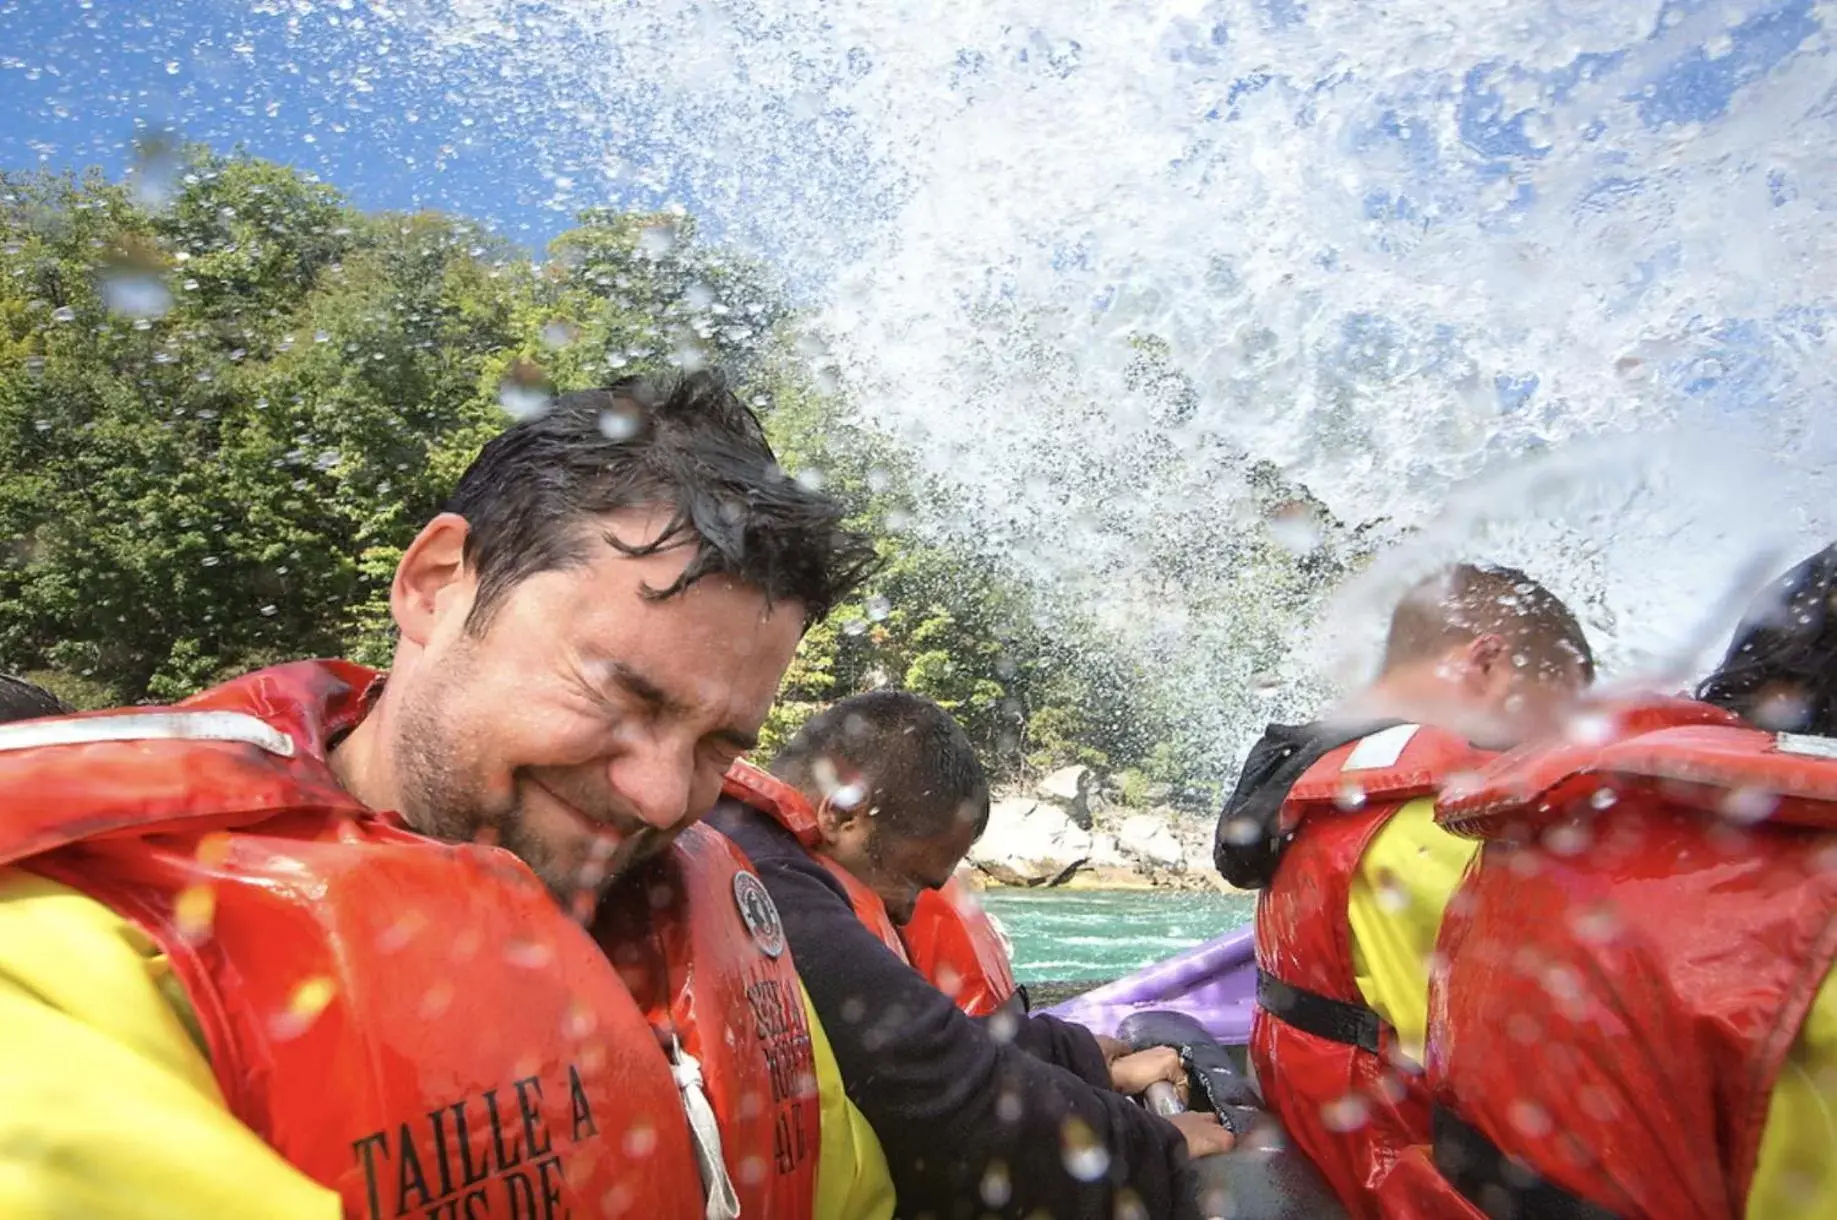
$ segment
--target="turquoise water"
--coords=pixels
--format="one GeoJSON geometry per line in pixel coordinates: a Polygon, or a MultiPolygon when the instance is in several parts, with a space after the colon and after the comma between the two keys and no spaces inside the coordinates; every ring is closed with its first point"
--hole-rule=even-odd
{"type": "Polygon", "coordinates": [[[1002,891],[983,892],[984,906],[997,917],[1013,943],[1016,979],[1022,983],[1112,979],[1251,922],[1254,906],[1253,895],[1165,891],[1002,891]]]}

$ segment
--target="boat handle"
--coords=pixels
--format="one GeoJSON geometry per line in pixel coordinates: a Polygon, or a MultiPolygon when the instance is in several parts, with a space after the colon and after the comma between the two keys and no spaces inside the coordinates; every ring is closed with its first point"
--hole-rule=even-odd
{"type": "Polygon", "coordinates": [[[1158,1115],[1165,1117],[1184,1112],[1186,1108],[1181,1101],[1175,1085],[1166,1081],[1157,1081],[1146,1089],[1144,1098],[1149,1109],[1158,1115]]]}

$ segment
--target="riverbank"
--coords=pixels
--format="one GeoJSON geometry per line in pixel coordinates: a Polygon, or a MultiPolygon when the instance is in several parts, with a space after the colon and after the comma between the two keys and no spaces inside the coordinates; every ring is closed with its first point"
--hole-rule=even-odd
{"type": "Polygon", "coordinates": [[[1162,803],[1130,804],[1122,792],[1090,769],[1079,766],[1054,772],[1028,788],[999,791],[993,799],[989,826],[966,859],[976,883],[986,888],[1100,890],[1171,890],[1236,893],[1218,874],[1212,862],[1212,817],[1162,803]]]}

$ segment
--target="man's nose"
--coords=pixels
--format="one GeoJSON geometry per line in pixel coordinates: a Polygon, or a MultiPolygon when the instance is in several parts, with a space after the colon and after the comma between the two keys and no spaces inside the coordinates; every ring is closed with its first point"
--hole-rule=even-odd
{"type": "Polygon", "coordinates": [[[694,760],[691,753],[675,749],[650,747],[624,755],[609,765],[612,788],[627,802],[644,824],[659,830],[674,830],[689,817],[694,773],[694,760]]]}

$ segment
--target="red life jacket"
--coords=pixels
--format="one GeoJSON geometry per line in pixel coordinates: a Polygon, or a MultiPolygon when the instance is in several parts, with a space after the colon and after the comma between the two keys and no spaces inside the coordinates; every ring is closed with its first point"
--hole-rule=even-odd
{"type": "Polygon", "coordinates": [[[1483,755],[1458,735],[1426,726],[1396,725],[1330,751],[1308,768],[1291,788],[1281,813],[1284,827],[1293,830],[1270,885],[1261,892],[1255,921],[1259,1007],[1253,1022],[1250,1054],[1267,1099],[1294,1141],[1316,1163],[1352,1216],[1393,1218],[1439,1214],[1416,1193],[1387,1189],[1387,1179],[1401,1152],[1428,1139],[1429,1097],[1417,1069],[1399,1055],[1395,1033],[1364,1001],[1354,973],[1349,916],[1350,889],[1361,857],[1392,816],[1408,802],[1434,793],[1449,776],[1475,767],[1483,755]]]}
{"type": "Polygon", "coordinates": [[[603,903],[593,930],[653,1025],[666,1040],[674,1035],[700,1064],[722,1136],[722,1147],[743,1217],[811,1217],[822,1126],[812,1042],[799,984],[776,909],[742,852],[717,831],[698,825],[683,830],[668,853],[623,881],[603,903]]]}
{"type": "Polygon", "coordinates": [[[799,790],[743,759],[734,762],[724,777],[724,794],[770,816],[794,835],[802,846],[841,884],[858,918],[902,961],[909,961],[903,940],[878,894],[820,850],[821,837],[815,812],[799,790]]]}
{"type": "Polygon", "coordinates": [[[1743,1216],[1772,1091],[1813,999],[1837,954],[1837,741],[1764,734],[1704,705],[1674,701],[1613,718],[1593,740],[1527,748],[1497,761],[1476,790],[1444,799],[1437,816],[1449,828],[1487,840],[1478,863],[1444,923],[1432,996],[1428,1075],[1437,1102],[1434,1161],[1470,1198],[1488,1192],[1573,1215],[1732,1220],[1743,1216]],[[1494,1159],[1501,1150],[1521,1163],[1505,1170],[1494,1159]]]}
{"type": "Polygon", "coordinates": [[[222,686],[177,707],[0,727],[0,864],[18,864],[86,893],[138,924],[160,945],[188,996],[229,1110],[295,1167],[341,1195],[347,1216],[371,1220],[408,1214],[454,1220],[502,1216],[703,1216],[706,1204],[685,1099],[651,1029],[599,949],[518,859],[496,848],[436,842],[391,825],[351,799],[325,764],[329,739],[360,721],[375,674],[337,662],[284,665],[222,686]]]}
{"type": "Polygon", "coordinates": [[[982,908],[975,893],[953,876],[941,889],[921,892],[912,918],[901,932],[912,965],[970,1016],[987,1016],[1002,1007],[1017,993],[1008,948],[999,929],[982,908]]]}

